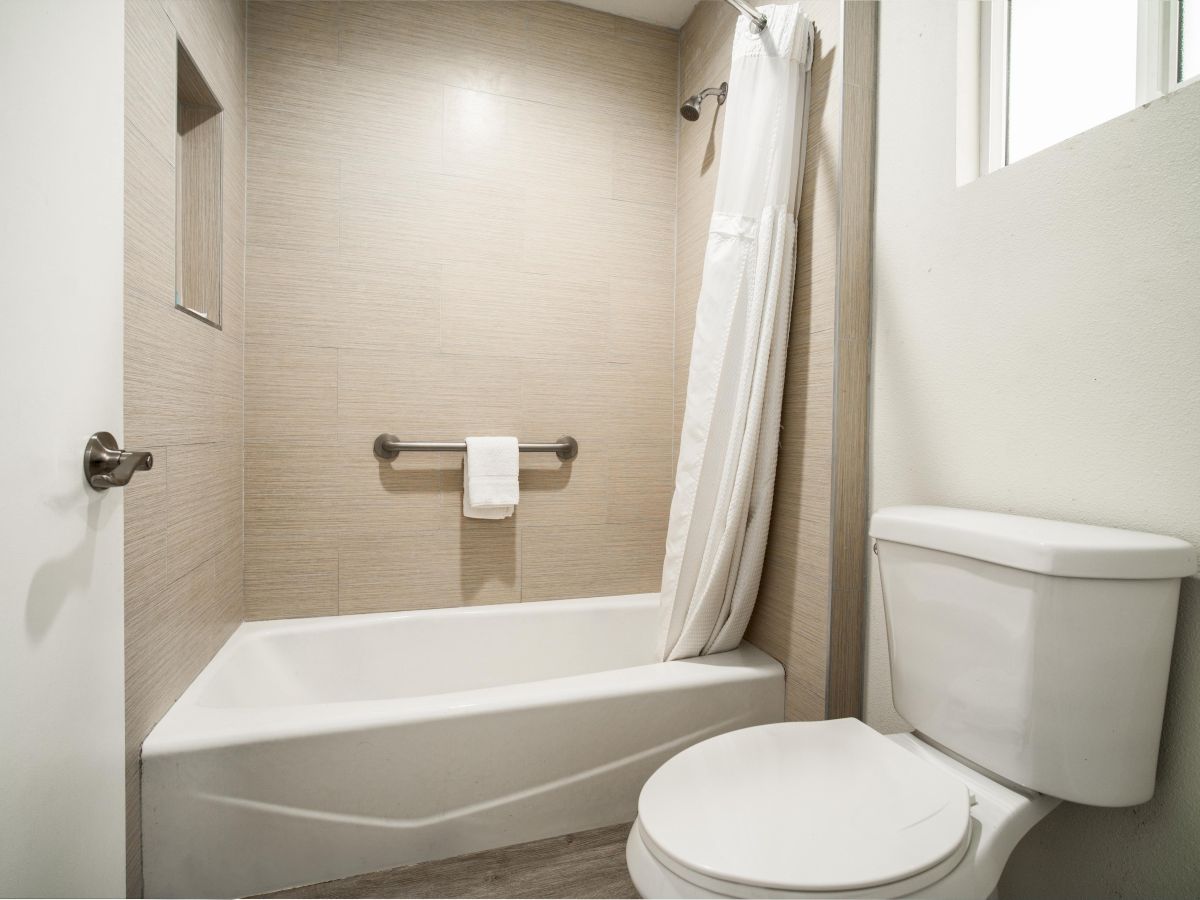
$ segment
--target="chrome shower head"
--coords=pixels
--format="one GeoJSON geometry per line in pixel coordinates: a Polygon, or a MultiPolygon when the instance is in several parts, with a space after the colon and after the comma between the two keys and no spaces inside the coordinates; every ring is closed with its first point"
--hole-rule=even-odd
{"type": "Polygon", "coordinates": [[[718,106],[723,105],[726,99],[728,91],[728,82],[723,82],[719,88],[707,88],[687,99],[680,108],[680,114],[685,120],[694,122],[699,119],[702,102],[707,96],[716,95],[718,106]]]}

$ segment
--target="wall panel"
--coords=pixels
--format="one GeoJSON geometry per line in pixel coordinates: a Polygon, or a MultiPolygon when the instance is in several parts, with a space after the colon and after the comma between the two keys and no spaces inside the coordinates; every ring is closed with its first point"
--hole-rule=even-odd
{"type": "Polygon", "coordinates": [[[140,750],[143,739],[243,618],[242,525],[242,349],[245,168],[245,9],[235,0],[126,0],[125,205],[125,432],[122,446],[153,451],[155,468],[136,477],[126,489],[125,564],[127,887],[131,896],[141,896],[140,750]],[[221,330],[175,310],[176,160],[176,41],[183,42],[221,104],[221,330]]]}
{"type": "Polygon", "coordinates": [[[672,318],[674,274],[677,34],[561,3],[456,4],[450,29],[442,3],[250,3],[246,399],[246,602],[248,618],[360,612],[657,590],[671,485],[672,318]],[[497,433],[548,441],[570,432],[581,442],[581,456],[569,466],[542,456],[522,459],[522,499],[513,521],[469,522],[461,517],[461,456],[415,455],[382,464],[372,456],[372,440],[383,431],[431,440],[497,433]]]}

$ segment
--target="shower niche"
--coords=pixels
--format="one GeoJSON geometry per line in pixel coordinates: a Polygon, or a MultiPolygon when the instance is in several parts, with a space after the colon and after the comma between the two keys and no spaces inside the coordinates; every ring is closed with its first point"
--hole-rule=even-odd
{"type": "Polygon", "coordinates": [[[219,329],[221,325],[222,243],[221,198],[222,170],[222,108],[197,65],[182,43],[177,43],[176,114],[176,214],[175,307],[219,329]]]}

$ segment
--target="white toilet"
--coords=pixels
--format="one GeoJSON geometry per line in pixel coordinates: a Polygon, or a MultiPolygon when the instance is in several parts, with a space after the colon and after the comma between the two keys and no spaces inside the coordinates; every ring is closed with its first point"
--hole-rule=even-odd
{"type": "Polygon", "coordinates": [[[665,763],[645,784],[627,847],[628,869],[642,897],[895,897],[984,898],[993,892],[1016,842],[1063,799],[1098,806],[1135,806],[1152,796],[1181,577],[1196,573],[1196,551],[1183,541],[1149,534],[991,513],[934,507],[903,507],[879,511],[870,523],[883,584],[895,707],[918,730],[910,734],[884,736],[855,719],[768,725],[727,733],[691,747],[665,763]]]}

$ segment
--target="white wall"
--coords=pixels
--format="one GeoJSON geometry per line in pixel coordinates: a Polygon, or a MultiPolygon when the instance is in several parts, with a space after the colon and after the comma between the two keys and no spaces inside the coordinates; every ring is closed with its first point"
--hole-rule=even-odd
{"type": "Polygon", "coordinates": [[[89,434],[101,429],[122,435],[123,137],[124,8],[120,0],[0,0],[0,287],[0,420],[5,426],[0,462],[4,478],[0,523],[0,897],[124,897],[123,491],[94,492],[83,482],[82,453],[89,434]]]}
{"type": "MultiPolygon", "coordinates": [[[[956,3],[910,0],[883,5],[880,53],[872,451],[872,508],[919,502],[1013,512],[1154,531],[1200,543],[1200,87],[1192,86],[961,188],[955,186],[956,3]]],[[[1010,865],[1001,889],[1008,897],[1195,896],[1200,885],[1200,608],[1196,579],[1185,582],[1156,798],[1138,809],[1104,810],[1064,805],[1025,839],[1010,865]]],[[[872,572],[867,708],[869,722],[888,731],[906,727],[892,708],[877,574],[872,572]]]]}

